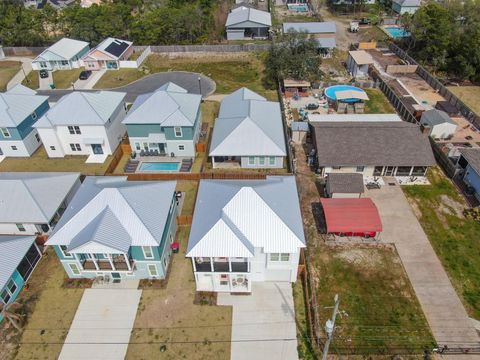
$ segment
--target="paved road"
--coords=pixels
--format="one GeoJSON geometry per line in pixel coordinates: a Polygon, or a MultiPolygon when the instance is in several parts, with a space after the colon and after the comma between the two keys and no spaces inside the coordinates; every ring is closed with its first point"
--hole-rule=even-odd
{"type": "Polygon", "coordinates": [[[480,339],[442,265],[417,219],[400,186],[384,186],[379,190],[366,190],[366,196],[372,198],[379,210],[383,224],[384,230],[381,235],[381,241],[395,244],[399,255],[435,338],[439,346],[446,344],[450,347],[458,347],[461,343],[466,347],[480,346],[480,339]]]}
{"type": "MultiPolygon", "coordinates": [[[[162,73],[159,73],[148,76],[128,85],[110,90],[127,93],[126,102],[133,102],[136,98],[139,95],[151,92],[155,90],[159,87],[168,82],[173,82],[187,90],[191,93],[198,94],[200,93],[200,86],[202,95],[205,97],[213,93],[216,89],[216,85],[214,81],[208,77],[198,73],[182,72],[166,72],[162,73]],[[198,79],[200,77],[200,85],[198,79]]],[[[73,91],[71,90],[40,90],[39,94],[49,96],[49,101],[56,102],[64,95],[73,91]]]]}

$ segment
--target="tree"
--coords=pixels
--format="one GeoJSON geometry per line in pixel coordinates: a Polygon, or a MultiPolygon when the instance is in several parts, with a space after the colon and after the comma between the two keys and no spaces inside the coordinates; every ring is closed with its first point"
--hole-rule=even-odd
{"type": "Polygon", "coordinates": [[[20,315],[16,313],[16,312],[21,305],[20,303],[16,302],[12,302],[7,304],[0,303],[0,315],[10,324],[17,330],[19,331],[22,329],[23,325],[23,317],[20,315]]]}

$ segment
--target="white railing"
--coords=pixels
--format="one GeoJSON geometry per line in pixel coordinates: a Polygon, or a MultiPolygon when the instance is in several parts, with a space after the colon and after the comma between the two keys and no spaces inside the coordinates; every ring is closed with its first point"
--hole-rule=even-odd
{"type": "Polygon", "coordinates": [[[140,66],[146,58],[150,55],[152,51],[150,45],[143,50],[143,51],[141,55],[135,60],[123,60],[119,62],[119,67],[122,68],[139,68],[140,66]]]}

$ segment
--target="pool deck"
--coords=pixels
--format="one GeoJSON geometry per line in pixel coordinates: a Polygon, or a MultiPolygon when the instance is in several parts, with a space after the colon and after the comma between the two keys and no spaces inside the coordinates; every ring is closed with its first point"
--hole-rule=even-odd
{"type": "Polygon", "coordinates": [[[171,157],[166,155],[164,156],[138,156],[134,159],[139,161],[139,164],[137,168],[136,173],[178,173],[181,166],[182,160],[190,159],[195,160],[193,157],[187,157],[189,156],[181,157],[171,157]],[[179,166],[177,170],[140,170],[143,162],[150,162],[175,163],[179,163],[179,166]]]}

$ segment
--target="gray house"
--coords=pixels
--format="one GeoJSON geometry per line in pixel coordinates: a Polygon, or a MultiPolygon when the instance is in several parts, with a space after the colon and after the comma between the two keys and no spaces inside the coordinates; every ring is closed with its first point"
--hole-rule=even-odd
{"type": "Polygon", "coordinates": [[[241,88],[223,99],[220,107],[219,114],[214,127],[209,155],[212,159],[213,168],[226,167],[259,168],[282,168],[286,154],[286,145],[281,111],[279,103],[267,101],[265,98],[246,88],[241,88]]]}
{"type": "Polygon", "coordinates": [[[269,12],[263,11],[246,6],[239,6],[231,11],[227,18],[226,25],[227,40],[242,40],[246,38],[264,38],[268,37],[270,28],[272,24],[271,15],[269,12]]]}

